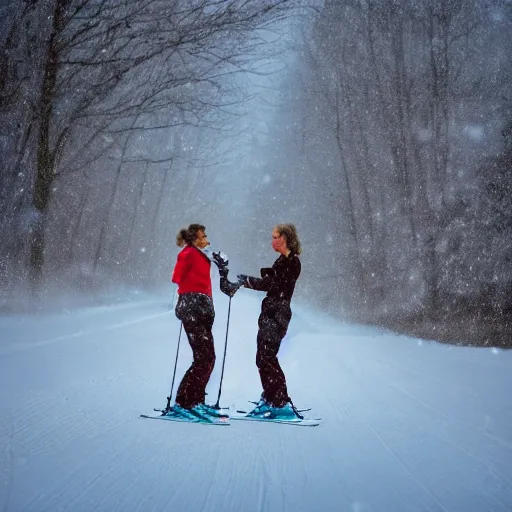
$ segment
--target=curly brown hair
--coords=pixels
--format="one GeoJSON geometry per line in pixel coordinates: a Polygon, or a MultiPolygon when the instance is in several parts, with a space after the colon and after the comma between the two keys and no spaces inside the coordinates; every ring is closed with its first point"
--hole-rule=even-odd
{"type": "Polygon", "coordinates": [[[279,224],[274,227],[280,234],[285,236],[288,248],[294,253],[298,255],[302,254],[302,250],[295,225],[290,223],[286,224],[279,224]]]}
{"type": "Polygon", "coordinates": [[[189,245],[193,243],[197,239],[199,231],[205,231],[206,229],[204,225],[198,224],[191,224],[186,228],[182,228],[178,233],[176,237],[176,242],[177,246],[181,247],[186,244],[189,245]]]}

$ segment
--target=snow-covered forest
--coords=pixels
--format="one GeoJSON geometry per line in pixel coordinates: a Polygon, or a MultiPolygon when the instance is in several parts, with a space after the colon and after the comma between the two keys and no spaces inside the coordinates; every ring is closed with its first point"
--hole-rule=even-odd
{"type": "Polygon", "coordinates": [[[169,278],[176,255],[175,237],[179,228],[192,222],[204,222],[213,246],[228,252],[232,269],[251,273],[270,262],[268,241],[273,224],[295,222],[304,247],[303,272],[297,291],[298,299],[345,320],[375,324],[444,341],[502,345],[510,344],[512,309],[512,3],[508,0],[228,0],[3,0],[0,5],[0,296],[2,310],[51,306],[55,297],[105,297],[112,291],[170,290],[169,278]]]}

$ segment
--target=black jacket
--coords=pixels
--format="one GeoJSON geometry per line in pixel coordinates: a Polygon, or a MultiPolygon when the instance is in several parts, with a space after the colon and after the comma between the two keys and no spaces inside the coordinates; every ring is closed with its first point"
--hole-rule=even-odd
{"type": "Polygon", "coordinates": [[[260,270],[261,278],[252,277],[248,277],[245,287],[260,291],[266,291],[268,298],[285,300],[289,302],[293,295],[296,283],[301,271],[301,264],[298,255],[292,252],[287,256],[282,255],[276,260],[271,268],[263,268],[260,270]]]}

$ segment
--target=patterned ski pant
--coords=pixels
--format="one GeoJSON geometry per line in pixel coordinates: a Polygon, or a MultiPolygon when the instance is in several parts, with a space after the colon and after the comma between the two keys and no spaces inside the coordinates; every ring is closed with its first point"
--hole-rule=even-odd
{"type": "Polygon", "coordinates": [[[266,298],[262,302],[262,311],[258,321],[259,329],[257,337],[257,347],[256,364],[258,368],[263,389],[263,397],[268,404],[274,407],[283,407],[289,400],[287,389],[285,376],[279,363],[277,356],[280,346],[282,340],[286,334],[291,317],[292,316],[290,306],[288,301],[266,298]]]}
{"type": "Polygon", "coordinates": [[[212,330],[215,315],[212,299],[206,295],[195,293],[181,294],[176,307],[176,315],[183,323],[193,354],[193,360],[192,364],[185,374],[178,388],[176,399],[176,403],[185,408],[191,408],[205,401],[205,390],[213,370],[216,358],[212,330]]]}

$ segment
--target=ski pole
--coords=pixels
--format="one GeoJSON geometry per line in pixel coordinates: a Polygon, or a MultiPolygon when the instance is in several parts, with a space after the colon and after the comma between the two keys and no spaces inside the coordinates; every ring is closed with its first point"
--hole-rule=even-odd
{"type": "Polygon", "coordinates": [[[222,384],[224,372],[225,362],[227,350],[227,345],[229,329],[230,316],[231,302],[232,298],[230,295],[229,300],[228,311],[227,322],[225,342],[223,359],[222,366],[218,397],[216,404],[213,407],[218,410],[220,407],[219,403],[220,403],[222,384]]]}
{"type": "Polygon", "coordinates": [[[174,369],[172,381],[170,394],[167,398],[167,401],[166,412],[170,411],[171,407],[170,408],[170,403],[172,398],[173,390],[175,379],[176,372],[178,359],[180,343],[183,326],[183,323],[181,323],[180,328],[178,341],[174,369]]]}

